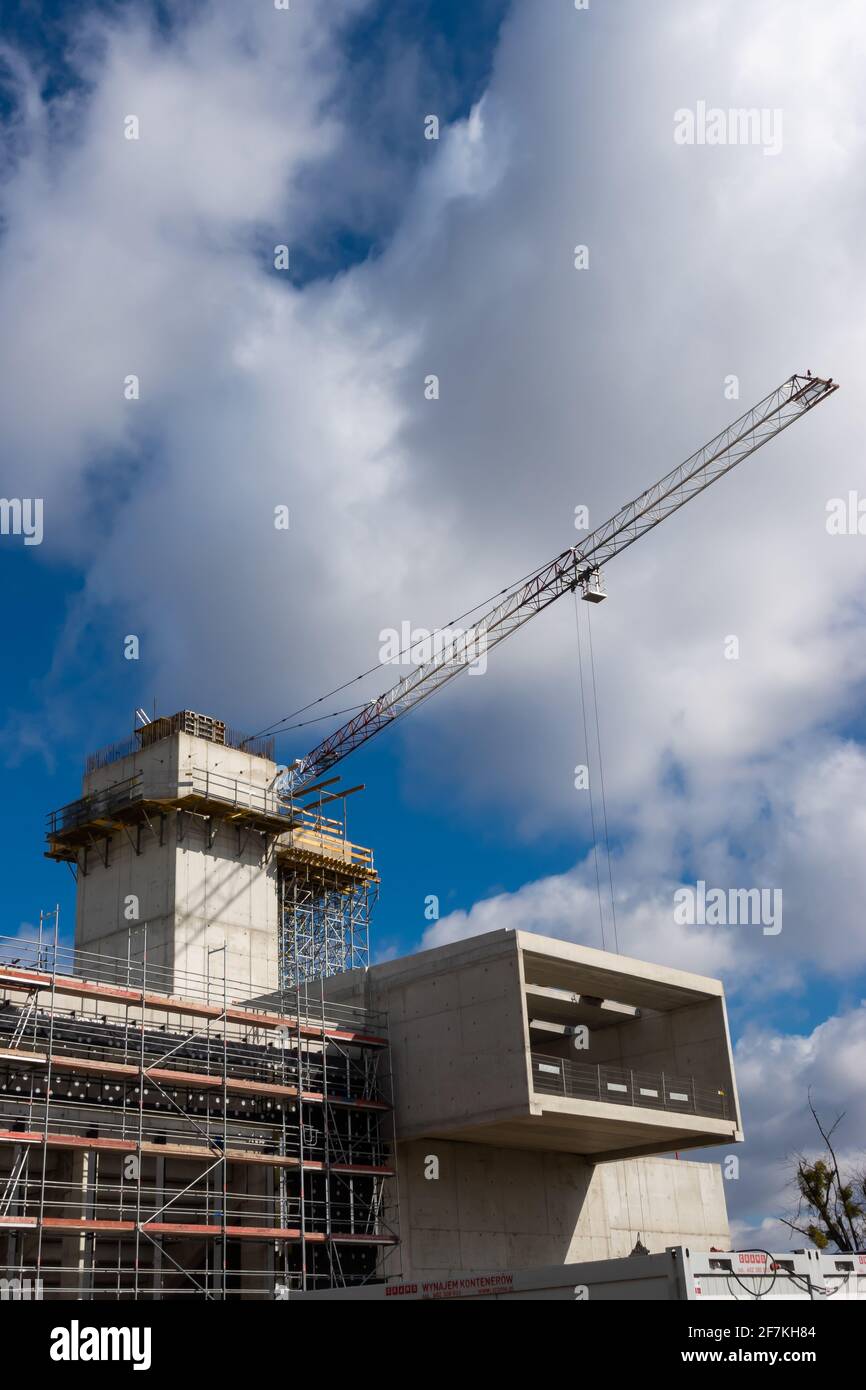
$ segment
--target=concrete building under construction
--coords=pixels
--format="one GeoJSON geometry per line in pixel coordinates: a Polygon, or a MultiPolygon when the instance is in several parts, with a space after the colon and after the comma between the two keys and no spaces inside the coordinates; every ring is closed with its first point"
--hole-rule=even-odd
{"type": "Polygon", "coordinates": [[[287,791],[269,743],[241,739],[216,720],[183,711],[88,759],[81,799],[49,816],[47,854],[68,864],[78,881],[74,948],[62,945],[56,916],[44,920],[37,938],[0,942],[0,1279],[39,1280],[44,1298],[281,1298],[305,1291],[411,1278],[564,1264],[683,1243],[728,1244],[722,1179],[716,1166],[660,1157],[742,1139],[722,985],[717,981],[518,931],[500,931],[380,965],[369,965],[368,918],[379,885],[372,854],[347,837],[346,798],[328,783],[287,791]]]}

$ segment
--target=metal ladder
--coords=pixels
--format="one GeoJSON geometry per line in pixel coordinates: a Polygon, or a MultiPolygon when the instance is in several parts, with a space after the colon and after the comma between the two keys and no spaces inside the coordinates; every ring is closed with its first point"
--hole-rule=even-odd
{"type": "Polygon", "coordinates": [[[34,989],[29,995],[26,1008],[22,1009],[10,1039],[10,1048],[16,1050],[24,1035],[27,1026],[36,1009],[36,997],[37,993],[34,989]]]}
{"type": "Polygon", "coordinates": [[[0,1216],[4,1217],[8,1215],[13,1202],[18,1185],[28,1157],[28,1151],[27,1147],[21,1147],[13,1163],[12,1169],[0,1200],[0,1216]]]}

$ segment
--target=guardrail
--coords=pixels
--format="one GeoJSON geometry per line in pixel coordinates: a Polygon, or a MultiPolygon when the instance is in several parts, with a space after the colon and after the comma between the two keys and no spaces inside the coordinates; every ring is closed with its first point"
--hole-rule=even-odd
{"type": "Polygon", "coordinates": [[[168,793],[177,797],[196,796],[208,802],[215,801],[237,808],[274,816],[285,817],[287,821],[296,819],[296,813],[289,804],[267,788],[255,785],[243,778],[231,777],[204,769],[195,768],[183,774],[177,785],[177,793],[168,793]]]}
{"type": "Polygon", "coordinates": [[[322,1059],[320,1055],[296,1057],[294,1038],[288,1037],[283,1046],[252,1044],[237,1038],[225,1039],[218,1033],[169,1033],[154,1026],[134,1034],[122,1020],[100,1019],[84,1013],[54,1008],[11,1007],[0,1000],[0,1060],[24,1063],[28,1054],[46,1055],[50,1051],[57,1064],[62,1057],[112,1064],[135,1064],[166,1073],[183,1073],[177,1085],[196,1087],[189,1077],[213,1077],[227,1069],[232,1079],[271,1085],[298,1086],[309,1092],[325,1092],[348,1100],[385,1101],[380,1078],[367,1053],[355,1058],[346,1053],[322,1059]]]}
{"type": "Polygon", "coordinates": [[[532,1051],[533,1088],[537,1093],[665,1110],[676,1113],[690,1113],[705,1117],[727,1119],[732,1118],[727,1094],[723,1089],[698,1084],[693,1077],[676,1076],[666,1073],[650,1073],[600,1064],[596,1065],[579,1063],[567,1059],[532,1051]]]}
{"type": "Polygon", "coordinates": [[[113,813],[143,800],[172,802],[193,796],[207,802],[218,802],[235,809],[243,809],[285,818],[287,822],[299,822],[303,815],[266,788],[254,786],[244,779],[229,777],[202,769],[192,769],[177,780],[160,785],[148,782],[146,793],[143,773],[139,771],[131,777],[88,795],[51,812],[47,818],[49,837],[96,820],[112,818],[113,813]]]}
{"type": "Polygon", "coordinates": [[[163,786],[147,784],[146,791],[142,772],[53,811],[47,816],[47,837],[51,839],[96,821],[112,819],[116,813],[143,801],[181,802],[187,798],[198,798],[204,803],[217,803],[236,809],[286,820],[286,833],[292,832],[292,846],[343,860],[347,863],[373,870],[373,855],[371,850],[346,840],[343,821],[325,815],[313,808],[296,806],[280,797],[268,788],[256,786],[245,780],[194,767],[177,781],[163,786]]]}
{"type": "MultiPolygon", "coordinates": [[[[171,996],[188,1001],[219,1004],[227,998],[232,1007],[241,1006],[250,1013],[281,1014],[314,1024],[325,1022],[326,1028],[385,1033],[388,1017],[383,1013],[348,1004],[333,1002],[324,997],[324,981],[317,992],[312,982],[302,991],[287,987],[251,997],[249,982],[226,978],[216,970],[210,976],[144,961],[140,956],[145,940],[141,923],[131,930],[131,958],[121,958],[55,943],[49,933],[31,937],[0,937],[0,972],[5,967],[21,972],[35,971],[47,976],[73,977],[96,984],[105,984],[171,996]]],[[[4,984],[0,979],[0,995],[4,984]]]]}
{"type": "Polygon", "coordinates": [[[110,818],[114,811],[142,799],[142,774],[138,773],[99,792],[92,793],[51,812],[47,817],[48,837],[54,836],[94,820],[110,818]]]}

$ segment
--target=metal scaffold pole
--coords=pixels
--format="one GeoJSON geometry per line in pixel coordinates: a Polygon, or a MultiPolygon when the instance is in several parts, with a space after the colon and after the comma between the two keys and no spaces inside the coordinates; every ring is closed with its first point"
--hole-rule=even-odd
{"type": "Polygon", "coordinates": [[[384,1128],[391,1110],[369,1057],[388,1053],[381,1020],[362,1009],[329,1002],[323,980],[313,996],[309,983],[251,998],[248,983],[232,983],[225,968],[218,993],[209,958],[206,975],[196,976],[152,962],[146,927],[141,961],[128,935],[125,960],[61,947],[56,916],[53,949],[45,952],[46,913],[40,943],[0,942],[0,1232],[14,1234],[0,1277],[19,1274],[30,1257],[49,1298],[274,1298],[278,1274],[287,1289],[365,1282],[396,1238],[380,1224],[381,1183],[393,1174],[385,1156],[384,1128]],[[39,1172],[27,1179],[27,1153],[39,1155],[39,1172]],[[63,1166],[74,1158],[72,1184],[63,1166]]]}
{"type": "MultiPolygon", "coordinates": [[[[42,1168],[40,1188],[36,1265],[37,1288],[42,1277],[42,1264],[46,1193],[48,1148],[50,1124],[50,1102],[53,1081],[52,1066],[53,1057],[56,975],[59,932],[59,903],[50,915],[54,918],[51,982],[51,998],[44,1100],[44,1119],[42,1145],[42,1168]]],[[[40,910],[40,955],[43,934],[44,916],[40,910]]]]}

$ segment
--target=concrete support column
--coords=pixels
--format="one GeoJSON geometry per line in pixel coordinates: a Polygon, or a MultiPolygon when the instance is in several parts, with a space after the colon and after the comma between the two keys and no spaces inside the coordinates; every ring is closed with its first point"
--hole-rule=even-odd
{"type": "MultiPolygon", "coordinates": [[[[92,1296],[93,1282],[94,1235],[82,1232],[63,1237],[61,1245],[62,1284],[65,1298],[89,1300],[92,1296]]],[[[97,1154],[83,1150],[64,1157],[69,1174],[68,1187],[69,1198],[65,1205],[66,1214],[77,1219],[95,1219],[96,1212],[95,1199],[97,1154]]]]}
{"type": "MultiPolygon", "coordinates": [[[[274,1281],[274,1249],[273,1242],[241,1242],[241,1266],[242,1274],[240,1294],[242,1299],[262,1299],[264,1293],[272,1297],[274,1281]]],[[[274,1169],[269,1166],[256,1166],[248,1165],[245,1190],[249,1200],[245,1204],[250,1224],[263,1225],[277,1225],[279,1204],[275,1200],[274,1169]]]]}

